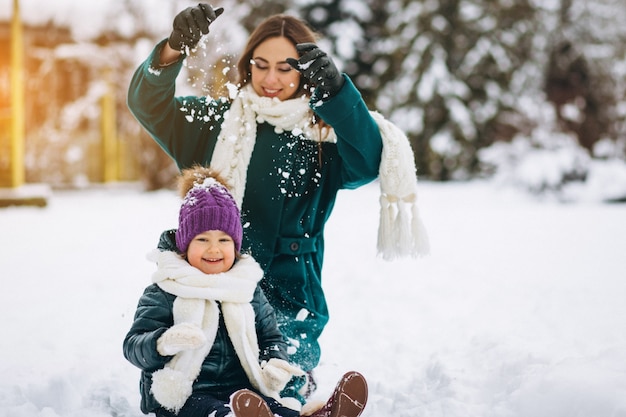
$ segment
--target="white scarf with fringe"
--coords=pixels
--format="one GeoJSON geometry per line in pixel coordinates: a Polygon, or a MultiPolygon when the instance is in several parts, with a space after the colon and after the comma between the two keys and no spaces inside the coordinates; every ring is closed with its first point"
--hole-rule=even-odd
{"type": "Polygon", "coordinates": [[[263,276],[263,271],[255,260],[249,256],[243,255],[228,272],[217,274],[205,274],[192,266],[175,252],[154,250],[148,254],[148,259],[157,263],[158,270],[152,275],[152,281],[165,291],[176,296],[173,306],[174,324],[186,322],[198,325],[204,332],[208,343],[203,347],[193,350],[185,350],[178,353],[161,369],[152,374],[152,393],[157,401],[168,410],[178,413],[192,392],[193,383],[199,374],[204,360],[212,348],[217,333],[220,312],[219,302],[228,334],[244,370],[253,386],[265,395],[272,397],[279,401],[283,400],[278,393],[267,387],[261,374],[261,367],[259,363],[259,348],[255,325],[255,314],[251,302],[258,282],[263,276]]]}
{"type": "MultiPolygon", "coordinates": [[[[236,202],[241,209],[245,189],[248,165],[255,145],[257,123],[267,122],[275,127],[276,134],[289,131],[296,135],[303,134],[308,140],[336,142],[337,138],[333,128],[328,128],[321,131],[312,124],[311,111],[308,98],[304,97],[281,101],[276,98],[259,97],[249,84],[239,91],[224,119],[211,161],[211,167],[219,171],[230,184],[236,202]]],[[[407,256],[417,257],[428,254],[430,248],[426,229],[419,215],[417,204],[417,178],[413,152],[407,137],[400,129],[377,112],[369,112],[379,127],[383,143],[383,148],[379,174],[381,192],[377,250],[385,261],[407,256]]]]}

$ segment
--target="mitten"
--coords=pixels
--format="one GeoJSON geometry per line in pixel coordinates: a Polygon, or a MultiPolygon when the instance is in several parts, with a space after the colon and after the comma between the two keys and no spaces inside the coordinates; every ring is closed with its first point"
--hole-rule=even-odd
{"type": "Polygon", "coordinates": [[[180,323],[171,327],[161,335],[157,341],[157,351],[163,356],[169,356],[174,355],[184,350],[192,350],[197,349],[205,345],[207,341],[205,334],[199,326],[189,323],[180,323]]]}
{"type": "Polygon", "coordinates": [[[187,48],[192,49],[196,47],[202,36],[209,33],[209,26],[219,16],[223,13],[224,9],[220,8],[214,9],[209,5],[205,3],[200,3],[194,7],[189,7],[182,11],[174,18],[173,25],[173,30],[169,36],[168,43],[171,48],[178,51],[183,51],[187,48]]]}
{"type": "Polygon", "coordinates": [[[296,44],[296,48],[301,57],[297,60],[292,58],[287,58],[287,62],[294,68],[300,72],[304,78],[305,78],[322,93],[324,99],[334,96],[341,88],[345,81],[330,57],[315,44],[311,43],[296,44]]]}
{"type": "Polygon", "coordinates": [[[283,390],[286,384],[290,381],[293,376],[301,376],[305,374],[301,369],[288,363],[287,361],[276,358],[272,358],[262,365],[261,375],[266,386],[273,392],[279,392],[283,390]]]}

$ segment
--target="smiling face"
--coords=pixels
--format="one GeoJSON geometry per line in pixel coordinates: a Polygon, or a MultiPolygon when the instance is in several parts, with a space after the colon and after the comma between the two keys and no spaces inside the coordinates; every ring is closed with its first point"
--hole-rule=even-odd
{"type": "Polygon", "coordinates": [[[300,81],[300,73],[291,67],[286,61],[287,58],[298,58],[298,54],[296,48],[287,38],[281,37],[274,37],[266,40],[259,44],[254,50],[252,54],[251,67],[251,83],[254,90],[259,96],[270,97],[276,97],[281,101],[292,98],[298,89],[300,81]]]}
{"type": "Polygon", "coordinates": [[[222,231],[216,230],[210,230],[199,234],[194,237],[190,243],[187,250],[187,259],[190,264],[206,274],[215,274],[228,271],[234,265],[236,254],[235,244],[231,236],[222,231]]]}

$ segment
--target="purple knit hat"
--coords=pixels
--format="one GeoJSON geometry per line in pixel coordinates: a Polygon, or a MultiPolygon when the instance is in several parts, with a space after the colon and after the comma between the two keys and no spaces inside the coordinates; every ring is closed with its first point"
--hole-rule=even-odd
{"type": "Polygon", "coordinates": [[[237,252],[241,250],[243,232],[239,210],[234,199],[225,186],[210,176],[204,179],[202,183],[195,183],[185,196],[179,212],[179,226],[176,233],[176,243],[180,253],[185,253],[190,243],[195,236],[209,230],[221,230],[233,238],[237,252]]]}

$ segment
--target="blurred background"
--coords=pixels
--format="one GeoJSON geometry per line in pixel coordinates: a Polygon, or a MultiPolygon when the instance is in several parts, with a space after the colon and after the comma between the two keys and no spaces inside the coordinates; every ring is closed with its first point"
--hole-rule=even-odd
{"type": "MultiPolygon", "coordinates": [[[[330,0],[213,0],[212,4],[226,9],[195,54],[189,58],[179,81],[178,94],[223,95],[225,82],[236,80],[236,62],[251,30],[264,18],[277,12],[302,16],[322,37],[320,43],[359,87],[369,107],[394,121],[407,133],[415,153],[419,178],[435,181],[464,181],[489,176],[539,194],[560,192],[569,184],[593,183],[602,188],[603,200],[626,201],[626,3],[619,0],[330,0]]],[[[198,1],[162,0],[117,0],[97,3],[74,0],[0,0],[0,187],[13,188],[25,183],[42,183],[54,188],[78,188],[109,182],[139,182],[146,191],[170,187],[177,172],[175,166],[140,127],[126,108],[126,91],[133,72],[158,41],[168,36],[174,15],[198,1]]]]}

